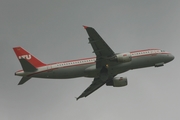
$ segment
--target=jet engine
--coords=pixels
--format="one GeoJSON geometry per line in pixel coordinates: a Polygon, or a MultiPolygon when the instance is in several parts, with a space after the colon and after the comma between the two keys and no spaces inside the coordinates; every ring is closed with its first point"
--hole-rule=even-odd
{"type": "Polygon", "coordinates": [[[109,59],[112,61],[121,62],[121,63],[124,62],[130,62],[132,59],[132,57],[130,53],[119,53],[121,54],[117,54],[109,59]]]}
{"type": "Polygon", "coordinates": [[[107,86],[120,87],[126,86],[128,84],[127,79],[126,77],[114,77],[112,80],[106,83],[107,86]]]}

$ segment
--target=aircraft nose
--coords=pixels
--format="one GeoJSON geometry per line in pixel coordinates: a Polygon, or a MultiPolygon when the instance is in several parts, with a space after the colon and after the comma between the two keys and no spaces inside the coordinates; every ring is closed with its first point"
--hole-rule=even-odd
{"type": "Polygon", "coordinates": [[[171,61],[175,58],[172,54],[169,55],[170,61],[171,61]]]}

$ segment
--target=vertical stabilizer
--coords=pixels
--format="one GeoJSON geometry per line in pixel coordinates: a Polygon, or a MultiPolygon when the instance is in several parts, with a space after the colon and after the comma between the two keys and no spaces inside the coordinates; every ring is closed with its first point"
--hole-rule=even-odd
{"type": "Polygon", "coordinates": [[[29,65],[31,65],[35,67],[35,68],[40,67],[46,65],[44,63],[39,60],[31,54],[21,47],[14,47],[13,49],[22,66],[23,67],[22,63],[26,62],[27,64],[29,61],[29,65]]]}

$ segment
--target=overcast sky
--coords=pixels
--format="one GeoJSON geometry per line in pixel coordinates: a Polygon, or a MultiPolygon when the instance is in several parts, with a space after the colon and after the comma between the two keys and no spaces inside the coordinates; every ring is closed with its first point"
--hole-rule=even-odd
{"type": "Polygon", "coordinates": [[[93,120],[180,120],[180,81],[179,77],[180,65],[179,63],[180,59],[179,51],[180,51],[180,0],[85,0],[1,0],[0,3],[0,91],[0,119],[3,120],[93,120]],[[71,60],[86,57],[91,57],[95,56],[91,47],[88,43],[88,35],[81,25],[87,25],[95,28],[102,37],[115,52],[124,52],[149,48],[158,48],[170,52],[175,56],[175,60],[167,64],[163,67],[157,68],[153,67],[130,71],[117,76],[128,77],[128,86],[121,88],[116,88],[104,86],[86,98],[76,101],[75,97],[78,97],[92,82],[92,78],[81,78],[61,80],[43,79],[33,78],[22,86],[17,85],[21,77],[14,76],[14,72],[21,69],[20,64],[15,55],[12,48],[16,46],[21,46],[30,52],[44,62],[49,63],[67,60],[71,60]]]}

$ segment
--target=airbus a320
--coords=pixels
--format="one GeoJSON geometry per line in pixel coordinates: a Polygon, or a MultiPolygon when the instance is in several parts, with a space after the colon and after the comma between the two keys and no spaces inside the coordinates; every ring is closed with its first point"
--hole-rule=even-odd
{"type": "Polygon", "coordinates": [[[173,60],[174,56],[170,53],[163,50],[157,49],[148,49],[122,53],[115,53],[107,44],[97,32],[93,27],[83,26],[87,32],[89,37],[89,42],[93,49],[93,53],[95,53],[96,57],[86,58],[74,60],[59,62],[48,64],[43,63],[31,54],[21,47],[15,47],[13,48],[16,55],[19,60],[23,70],[16,71],[14,75],[23,76],[18,85],[22,85],[23,84],[33,77],[38,78],[60,79],[64,79],[82,77],[86,77],[95,78],[91,84],[77,99],[84,97],[86,97],[99,88],[105,84],[108,86],[118,87],[127,86],[127,77],[116,77],[117,74],[123,73],[129,70],[148,67],[154,66],[157,67],[163,66],[164,64],[169,62],[173,60]]]}

